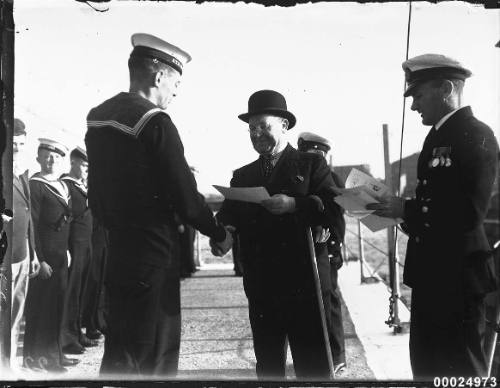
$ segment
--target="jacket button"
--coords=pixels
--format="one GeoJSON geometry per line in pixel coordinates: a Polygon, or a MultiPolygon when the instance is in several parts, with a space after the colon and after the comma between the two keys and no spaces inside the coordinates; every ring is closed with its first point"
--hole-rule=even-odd
{"type": "Polygon", "coordinates": [[[424,222],[424,226],[428,228],[430,227],[430,224],[426,222],[425,224],[424,222]]]}
{"type": "Polygon", "coordinates": [[[427,180],[425,178],[422,182],[423,185],[426,185],[427,184],[427,180]]]}
{"type": "Polygon", "coordinates": [[[427,213],[428,211],[428,207],[426,206],[422,206],[421,210],[422,210],[423,213],[427,213]]]}
{"type": "Polygon", "coordinates": [[[420,242],[420,239],[417,235],[415,238],[415,242],[418,243],[420,242]]]}

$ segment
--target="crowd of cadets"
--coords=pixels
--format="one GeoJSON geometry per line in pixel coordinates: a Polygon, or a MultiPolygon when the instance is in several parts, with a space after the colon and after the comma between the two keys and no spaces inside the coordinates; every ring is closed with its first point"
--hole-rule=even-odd
{"type": "Polygon", "coordinates": [[[69,150],[62,143],[49,139],[40,139],[36,160],[40,166],[40,171],[33,174],[21,168],[26,138],[25,124],[21,120],[15,119],[13,143],[14,180],[13,184],[14,212],[14,227],[12,259],[13,267],[13,284],[11,362],[12,366],[20,366],[17,360],[20,329],[23,315],[25,322],[22,358],[22,366],[34,370],[46,370],[52,372],[64,372],[66,367],[78,364],[78,359],[66,355],[85,353],[85,348],[97,346],[105,327],[105,317],[103,284],[106,253],[106,237],[104,229],[95,224],[88,207],[86,182],[88,165],[86,151],[79,147],[70,152],[70,170],[65,174],[65,157],[69,150]]]}
{"type": "MultiPolygon", "coordinates": [[[[21,367],[35,371],[64,372],[68,366],[78,365],[79,359],[66,356],[83,354],[88,347],[96,347],[106,331],[107,304],[104,288],[105,265],[107,254],[107,233],[104,227],[93,218],[88,205],[87,194],[88,161],[86,151],[78,146],[69,153],[70,166],[69,172],[65,173],[68,148],[61,142],[41,137],[36,159],[41,170],[33,174],[22,167],[27,134],[25,124],[17,117],[14,122],[13,151],[13,195],[14,211],[12,249],[12,303],[11,336],[11,364],[14,369],[21,367]],[[18,343],[22,342],[22,362],[18,362],[18,343]],[[24,317],[24,340],[20,335],[24,317]]],[[[192,252],[194,230],[180,223],[178,229],[182,245],[188,247],[182,256],[183,265],[182,276],[188,278],[196,269],[192,252]]]]}

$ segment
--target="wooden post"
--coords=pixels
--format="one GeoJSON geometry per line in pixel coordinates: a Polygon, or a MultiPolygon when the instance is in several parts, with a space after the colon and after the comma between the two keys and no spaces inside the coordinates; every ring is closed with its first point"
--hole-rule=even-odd
{"type": "MultiPolygon", "coordinates": [[[[4,149],[0,149],[3,153],[1,162],[2,168],[2,195],[5,200],[5,208],[12,209],[12,184],[13,180],[12,155],[12,135],[13,119],[14,57],[14,33],[13,4],[12,0],[5,0],[0,3],[1,46],[0,51],[0,73],[1,77],[0,88],[0,94],[2,98],[0,131],[5,133],[0,134],[4,149]]],[[[0,299],[0,368],[2,376],[8,375],[10,367],[11,321],[11,285],[12,273],[11,269],[12,241],[12,221],[3,226],[7,234],[8,246],[3,265],[0,269],[0,288],[5,297],[0,299]]],[[[4,209],[0,209],[1,214],[4,209]]]]}
{"type": "Polygon", "coordinates": [[[358,218],[357,220],[358,228],[358,248],[360,264],[360,277],[361,283],[365,283],[364,268],[364,250],[362,232],[361,222],[358,218]]]}
{"type": "MultiPolygon", "coordinates": [[[[388,253],[389,259],[389,269],[391,293],[390,309],[392,309],[392,316],[389,317],[389,325],[393,327],[395,332],[401,332],[401,323],[399,318],[398,301],[400,293],[399,274],[399,269],[396,257],[395,226],[391,227],[387,228],[388,253]]],[[[394,195],[394,188],[392,178],[392,173],[389,154],[389,144],[388,125],[383,123],[384,166],[385,164],[385,183],[390,189],[391,195],[394,195]]]]}

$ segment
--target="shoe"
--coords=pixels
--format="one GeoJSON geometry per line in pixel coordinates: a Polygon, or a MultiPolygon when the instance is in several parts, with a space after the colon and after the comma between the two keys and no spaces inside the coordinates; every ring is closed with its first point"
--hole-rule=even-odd
{"type": "Polygon", "coordinates": [[[79,341],[82,346],[85,347],[94,347],[99,345],[99,343],[97,340],[89,339],[85,334],[81,334],[79,341]]]}
{"type": "Polygon", "coordinates": [[[73,354],[77,355],[82,354],[85,352],[85,348],[81,345],[77,343],[73,343],[71,344],[66,346],[62,349],[64,353],[69,354],[73,354]]]}
{"type": "Polygon", "coordinates": [[[93,330],[88,330],[87,328],[86,333],[86,337],[92,340],[99,340],[101,337],[102,339],[102,333],[98,330],[97,329],[93,330]]]}
{"type": "Polygon", "coordinates": [[[80,360],[73,358],[63,357],[61,361],[61,365],[64,367],[74,366],[78,364],[80,361],[80,360]]]}
{"type": "Polygon", "coordinates": [[[342,363],[335,364],[334,367],[334,372],[335,376],[338,376],[343,374],[346,370],[346,363],[344,362],[340,362],[342,363]]]}

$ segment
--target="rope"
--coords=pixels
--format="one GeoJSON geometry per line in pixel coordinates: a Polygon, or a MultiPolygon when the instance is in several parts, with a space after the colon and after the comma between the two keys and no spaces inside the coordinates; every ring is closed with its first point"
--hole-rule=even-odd
{"type": "MultiPolygon", "coordinates": [[[[383,251],[383,250],[364,238],[362,236],[362,241],[374,249],[388,258],[389,256],[387,252],[383,251]]],[[[347,228],[346,227],[346,231],[354,235],[354,236],[359,237],[359,235],[355,232],[352,231],[347,228]]],[[[403,264],[398,261],[399,262],[397,262],[400,267],[404,268],[404,264],[403,264]]],[[[375,269],[375,271],[380,267],[383,262],[382,263],[378,265],[375,269]]],[[[351,251],[347,246],[347,250],[348,248],[352,253],[352,249],[351,251]]]]}

